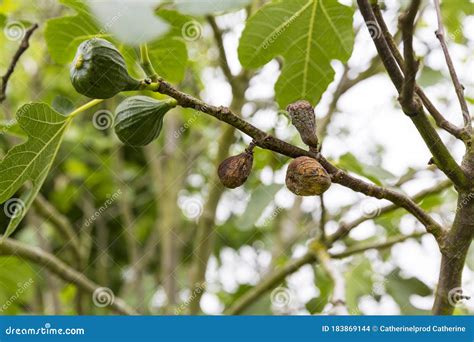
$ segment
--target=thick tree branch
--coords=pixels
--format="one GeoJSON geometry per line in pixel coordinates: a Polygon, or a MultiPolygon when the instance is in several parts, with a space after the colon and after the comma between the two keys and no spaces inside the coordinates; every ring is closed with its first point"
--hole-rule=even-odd
{"type": "MultiPolygon", "coordinates": [[[[365,222],[374,218],[369,215],[364,215],[348,223],[342,223],[339,227],[337,231],[328,237],[328,243],[331,244],[340,239],[346,236],[355,228],[364,222],[365,222]]],[[[412,199],[415,203],[417,203],[422,200],[426,197],[435,194],[439,193],[444,190],[452,186],[452,182],[450,180],[446,180],[430,188],[421,191],[413,196],[412,199]]],[[[390,213],[400,208],[399,206],[392,204],[381,208],[377,212],[377,217],[390,213]]]]}
{"type": "MultiPolygon", "coordinates": [[[[85,275],[75,270],[58,259],[54,256],[38,248],[32,247],[12,239],[6,238],[0,245],[0,255],[7,255],[16,256],[34,263],[41,265],[65,281],[73,284],[82,290],[91,294],[101,287],[96,284],[85,276],[85,275]]],[[[135,315],[138,313],[126,304],[123,299],[116,297],[115,298],[110,305],[116,312],[126,315],[135,315]]]]}
{"type": "Polygon", "coordinates": [[[443,51],[448,68],[462,112],[464,123],[465,128],[470,135],[472,135],[472,122],[468,107],[466,100],[464,96],[464,88],[459,79],[449,52],[445,38],[445,32],[441,14],[440,1],[438,0],[434,0],[437,15],[438,27],[435,33],[439,41],[443,51]]]}
{"type": "Polygon", "coordinates": [[[27,30],[26,30],[23,38],[16,52],[13,57],[7,70],[1,78],[0,95],[0,104],[6,99],[6,93],[8,82],[15,69],[16,66],[20,58],[23,54],[29,47],[29,40],[31,36],[38,27],[38,24],[34,24],[27,30]]]}
{"type": "MultiPolygon", "coordinates": [[[[432,154],[435,163],[453,182],[457,186],[463,188],[467,187],[468,183],[466,175],[460,166],[456,162],[446,147],[436,131],[426,116],[422,107],[417,113],[412,113],[412,108],[403,108],[413,122],[432,154]]],[[[396,60],[393,55],[389,46],[383,35],[371,35],[379,55],[389,75],[399,94],[401,94],[404,81],[404,77],[400,69],[396,60]]],[[[357,0],[361,12],[367,25],[374,25],[377,21],[370,4],[368,0],[357,0]]],[[[401,101],[402,108],[405,104],[401,101]]],[[[380,32],[380,26],[376,28],[380,32]]]]}
{"type": "Polygon", "coordinates": [[[315,152],[307,151],[278,139],[264,132],[237,116],[229,109],[225,107],[218,107],[210,105],[178,90],[165,81],[160,82],[157,92],[161,93],[172,97],[177,100],[180,106],[197,110],[212,116],[233,126],[254,139],[259,147],[270,150],[289,157],[294,158],[301,156],[309,156],[317,159],[331,176],[333,182],[337,183],[368,196],[380,199],[386,199],[399,206],[404,208],[415,216],[438,241],[442,238],[443,232],[443,228],[425,212],[412,200],[409,197],[395,191],[367,183],[350,175],[332,164],[320,154],[315,152]]]}
{"type": "Polygon", "coordinates": [[[399,23],[401,28],[404,51],[405,66],[404,71],[404,76],[405,76],[401,90],[400,97],[400,102],[405,113],[410,116],[417,115],[422,109],[422,104],[418,97],[415,95],[416,77],[419,66],[419,62],[415,58],[413,46],[413,39],[415,28],[415,18],[418,12],[420,6],[421,0],[412,0],[407,11],[400,16],[399,23]]]}
{"type": "MultiPolygon", "coordinates": [[[[424,105],[435,121],[438,127],[443,129],[457,138],[466,142],[470,141],[470,136],[462,133],[465,132],[447,120],[443,116],[420,87],[416,84],[416,92],[422,101],[424,105]]],[[[372,4],[373,10],[377,22],[381,29],[381,31],[389,47],[401,70],[405,70],[405,63],[401,54],[398,49],[397,45],[394,38],[389,31],[387,26],[383,18],[382,13],[378,4],[372,4]]]]}

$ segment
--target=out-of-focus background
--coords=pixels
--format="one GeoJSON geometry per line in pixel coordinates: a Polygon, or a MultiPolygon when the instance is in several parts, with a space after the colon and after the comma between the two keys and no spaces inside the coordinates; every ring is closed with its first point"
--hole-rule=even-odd
{"type": "MultiPolygon", "coordinates": [[[[297,198],[284,187],[288,158],[256,148],[253,172],[244,187],[226,191],[217,183],[216,172],[223,133],[230,144],[231,155],[241,153],[250,141],[248,137],[199,112],[176,109],[166,117],[164,131],[159,140],[144,149],[123,146],[113,133],[113,110],[121,100],[119,96],[77,117],[67,133],[40,197],[12,238],[48,251],[108,290],[107,295],[118,296],[144,314],[186,314],[198,296],[192,288],[195,268],[205,268],[200,307],[204,314],[221,314],[244,293],[265,277],[306,252],[308,240],[320,234],[322,221],[327,235],[335,232],[341,224],[362,217],[367,219],[333,247],[333,253],[355,245],[425,231],[421,224],[403,210],[382,211],[388,203],[364,197],[335,184],[322,197],[297,198]],[[74,256],[70,242],[58,232],[58,224],[47,217],[44,207],[50,208],[81,241],[81,260],[74,256]],[[212,255],[207,263],[200,258],[201,242],[212,255]],[[209,231],[209,239],[199,240],[198,231],[209,231]]],[[[377,52],[357,10],[354,21],[356,44],[347,66],[335,61],[336,78],[316,108],[324,155],[342,167],[368,179],[413,195],[446,180],[442,174],[428,164],[430,154],[414,127],[398,106],[395,89],[380,65],[372,60],[377,52]],[[334,105],[333,98],[341,78],[354,79],[372,64],[371,72],[347,90],[334,105]]],[[[274,98],[274,86],[279,76],[282,60],[273,60],[260,69],[246,72],[238,94],[234,94],[219,61],[219,49],[209,19],[192,18],[192,27],[182,31],[179,44],[163,44],[158,59],[152,59],[160,73],[182,90],[215,105],[232,105],[249,122],[281,139],[303,146],[296,131],[274,98]],[[184,63],[182,55],[188,53],[189,59],[184,63]]],[[[350,314],[422,314],[431,310],[441,255],[432,236],[421,236],[382,250],[372,250],[334,262],[343,273],[347,292],[347,305],[350,314]]],[[[53,17],[75,16],[74,10],[55,1],[1,0],[0,5],[1,44],[0,71],[5,72],[21,40],[21,32],[35,22],[41,26],[30,40],[31,46],[22,57],[8,85],[7,97],[0,109],[1,127],[8,127],[20,105],[31,101],[76,107],[87,100],[76,93],[69,80],[69,58],[52,55],[45,38],[46,22],[53,17]]],[[[97,300],[61,280],[42,267],[13,256],[2,256],[0,260],[0,313],[6,314],[106,314],[110,312],[97,300]]],[[[305,265],[254,303],[245,314],[327,314],[332,282],[319,266],[305,265]]],[[[421,60],[419,83],[448,120],[461,125],[462,118],[440,47],[434,33],[437,23],[432,1],[425,1],[415,37],[415,49],[421,60]]],[[[443,1],[448,44],[471,106],[474,100],[474,35],[473,4],[469,1],[443,1]]],[[[212,21],[220,31],[232,74],[237,76],[242,70],[237,54],[238,43],[248,14],[244,9],[216,16],[212,21]]],[[[424,198],[421,204],[439,222],[447,226],[453,221],[456,206],[454,189],[448,188],[424,198]]],[[[383,1],[384,14],[392,32],[397,32],[397,17],[405,1],[383,1]]],[[[0,156],[23,139],[21,132],[3,128],[0,134],[0,156]]],[[[464,273],[464,289],[474,289],[474,253],[472,247],[464,273]]],[[[462,144],[443,132],[439,132],[459,162],[463,152],[462,144]]],[[[137,53],[130,47],[126,56],[133,74],[143,77],[138,65],[132,62],[137,53]]],[[[465,314],[474,312],[474,303],[470,301],[456,308],[456,313],[465,314]]],[[[0,231],[7,227],[9,217],[0,212],[0,231]]]]}

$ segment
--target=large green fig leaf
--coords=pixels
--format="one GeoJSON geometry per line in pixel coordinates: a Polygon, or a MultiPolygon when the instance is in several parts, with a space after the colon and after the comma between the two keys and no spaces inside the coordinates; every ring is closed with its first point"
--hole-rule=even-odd
{"type": "Polygon", "coordinates": [[[4,213],[12,219],[3,237],[8,237],[15,230],[42,186],[54,160],[66,129],[72,119],[60,114],[45,104],[39,103],[32,103],[21,106],[16,115],[19,126],[28,136],[28,140],[24,143],[16,146],[9,150],[7,154],[0,163],[0,203],[5,203],[4,213]],[[31,181],[32,187],[20,198],[11,198],[27,181],[31,181]]]}
{"type": "Polygon", "coordinates": [[[297,100],[305,99],[315,105],[334,78],[335,73],[330,64],[332,60],[347,61],[351,54],[354,40],[354,34],[352,25],[353,9],[343,5],[335,0],[294,0],[272,2],[261,9],[248,21],[240,42],[239,51],[239,58],[243,66],[247,68],[256,68],[264,65],[277,56],[281,56],[285,59],[281,75],[276,85],[276,98],[282,108],[297,100]]]}

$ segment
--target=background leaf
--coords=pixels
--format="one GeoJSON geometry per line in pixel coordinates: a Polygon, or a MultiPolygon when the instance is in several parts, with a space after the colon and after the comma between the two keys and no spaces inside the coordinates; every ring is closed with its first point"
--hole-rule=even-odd
{"type": "Polygon", "coordinates": [[[367,164],[361,162],[351,153],[346,153],[340,157],[337,163],[339,167],[347,170],[369,179],[378,185],[383,185],[383,181],[395,178],[395,175],[386,170],[381,167],[367,164]]]}
{"type": "Polygon", "coordinates": [[[243,8],[251,3],[251,0],[228,0],[224,1],[208,0],[175,0],[178,11],[184,14],[197,15],[195,16],[209,14],[217,12],[221,12],[243,8]]]}
{"type": "Polygon", "coordinates": [[[244,214],[239,218],[237,225],[242,229],[247,229],[251,228],[260,217],[265,209],[270,203],[274,198],[276,194],[283,186],[279,184],[273,184],[268,186],[262,185],[253,191],[251,198],[248,204],[244,214]]]}
{"type": "Polygon", "coordinates": [[[346,273],[346,293],[347,307],[351,315],[359,314],[360,311],[358,307],[359,298],[365,295],[371,295],[373,290],[373,284],[372,275],[373,273],[370,261],[364,257],[360,257],[357,259],[361,262],[356,263],[350,271],[346,273]]]}
{"type": "Polygon", "coordinates": [[[411,304],[410,299],[411,295],[427,296],[433,293],[431,289],[424,283],[418,279],[413,277],[409,278],[402,278],[400,275],[400,269],[395,269],[387,278],[386,288],[388,292],[398,304],[402,313],[406,315],[426,315],[430,313],[426,310],[422,310],[415,307],[411,304]]]}
{"type": "Polygon", "coordinates": [[[166,34],[169,30],[169,25],[164,21],[154,15],[154,9],[160,4],[161,0],[143,0],[139,1],[129,0],[103,0],[99,1],[89,0],[87,2],[100,28],[100,32],[109,32],[119,41],[131,46],[135,46],[152,41],[166,34]]]}
{"type": "Polygon", "coordinates": [[[35,282],[35,273],[30,265],[17,257],[3,256],[0,259],[0,268],[3,270],[0,273],[0,313],[5,314],[16,314],[23,303],[27,303],[31,299],[34,292],[34,287],[32,286],[35,282]]]}

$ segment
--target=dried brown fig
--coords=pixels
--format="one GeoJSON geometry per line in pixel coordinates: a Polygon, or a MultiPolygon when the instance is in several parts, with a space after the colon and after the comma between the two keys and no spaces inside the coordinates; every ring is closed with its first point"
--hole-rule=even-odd
{"type": "Polygon", "coordinates": [[[331,180],[329,175],[319,162],[312,158],[306,157],[298,157],[289,164],[286,176],[286,185],[290,191],[299,196],[314,196],[323,194],[331,185],[331,180]]]}
{"type": "Polygon", "coordinates": [[[222,184],[227,188],[232,189],[239,187],[245,183],[251,172],[253,164],[253,147],[246,150],[246,151],[238,155],[230,157],[223,161],[219,166],[218,171],[218,175],[222,184]]]}
{"type": "Polygon", "coordinates": [[[289,105],[287,109],[293,125],[295,126],[299,133],[304,143],[309,146],[313,148],[318,148],[318,140],[316,134],[316,120],[315,116],[314,107],[308,101],[299,101],[289,105]]]}

